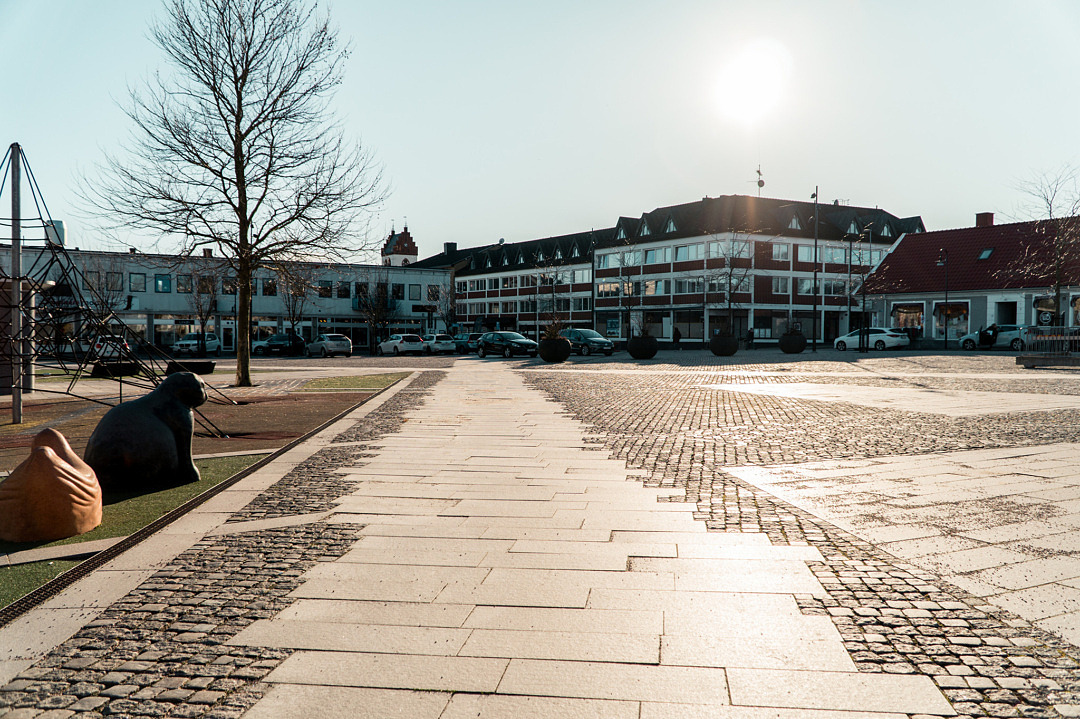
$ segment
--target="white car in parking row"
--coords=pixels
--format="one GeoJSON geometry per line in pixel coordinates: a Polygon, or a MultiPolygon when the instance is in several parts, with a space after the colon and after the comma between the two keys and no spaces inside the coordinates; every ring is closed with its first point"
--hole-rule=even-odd
{"type": "Polygon", "coordinates": [[[437,354],[442,353],[453,354],[457,351],[453,336],[446,334],[429,334],[423,336],[422,340],[425,354],[437,354]]]}
{"type": "Polygon", "coordinates": [[[424,351],[424,343],[420,336],[413,334],[394,334],[388,339],[378,344],[376,348],[376,354],[380,356],[388,354],[398,355],[406,353],[422,354],[424,351]]]}
{"type": "Polygon", "coordinates": [[[855,330],[834,340],[834,348],[840,351],[844,351],[850,348],[854,349],[860,347],[860,335],[868,332],[868,346],[876,350],[883,350],[898,347],[906,347],[911,343],[908,335],[900,331],[882,328],[870,328],[855,330]]]}

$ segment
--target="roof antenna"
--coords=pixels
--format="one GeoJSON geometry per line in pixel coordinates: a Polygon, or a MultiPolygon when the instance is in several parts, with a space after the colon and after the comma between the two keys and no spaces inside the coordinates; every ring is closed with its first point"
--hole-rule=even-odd
{"type": "Polygon", "coordinates": [[[761,189],[765,186],[765,182],[763,178],[763,174],[761,170],[761,166],[759,163],[757,170],[757,174],[758,178],[756,183],[758,188],[758,196],[761,197],[761,189]]]}

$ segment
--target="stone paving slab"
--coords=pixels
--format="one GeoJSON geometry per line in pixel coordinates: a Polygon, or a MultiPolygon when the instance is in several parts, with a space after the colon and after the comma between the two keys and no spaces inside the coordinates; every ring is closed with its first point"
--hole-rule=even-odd
{"type": "MultiPolygon", "coordinates": [[[[858,691],[882,696],[871,709],[952,712],[938,688],[921,678],[860,675],[831,620],[802,613],[795,598],[826,594],[807,564],[822,558],[812,546],[775,546],[764,536],[709,534],[689,503],[658,501],[672,494],[634,482],[624,462],[581,446],[571,458],[540,441],[522,452],[512,447],[513,429],[522,440],[556,436],[578,445],[582,432],[553,429],[571,423],[557,406],[525,388],[519,378],[493,364],[481,376],[450,373],[396,435],[358,468],[338,468],[357,483],[354,492],[335,506],[336,517],[370,518],[354,548],[335,561],[311,567],[291,595],[299,601],[280,615],[248,625],[231,644],[299,649],[266,677],[275,686],[336,685],[358,689],[452,694],[446,716],[472,711],[497,716],[511,710],[539,716],[637,716],[645,703],[729,707],[728,671],[801,668],[807,709],[848,709],[852,699],[830,696],[819,688],[830,677],[859,682],[858,691]],[[483,431],[462,432],[462,427],[499,429],[504,447],[477,452],[475,440],[483,431]],[[422,437],[424,450],[415,460],[399,451],[422,437]],[[460,419],[456,426],[443,420],[450,406],[460,419]]],[[[741,707],[791,707],[790,697],[780,694],[741,701],[741,707]]],[[[757,674],[739,677],[745,696],[760,690],[757,674]]],[[[282,705],[286,693],[275,689],[262,701],[265,707],[282,705]]],[[[348,695],[327,689],[315,702],[344,701],[348,695]]]]}

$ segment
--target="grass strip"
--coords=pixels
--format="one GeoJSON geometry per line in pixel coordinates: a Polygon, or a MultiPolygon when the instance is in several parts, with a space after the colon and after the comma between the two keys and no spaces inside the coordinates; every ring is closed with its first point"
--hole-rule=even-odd
{"type": "Polygon", "coordinates": [[[400,373],[387,373],[360,375],[351,375],[313,379],[304,384],[302,391],[342,390],[369,389],[373,390],[384,388],[408,376],[408,372],[400,373]]]}
{"type": "MultiPolygon", "coordinates": [[[[102,523],[88,533],[51,542],[25,543],[0,542],[0,553],[9,553],[42,547],[73,545],[83,542],[129,535],[210,488],[227,479],[263,458],[263,454],[202,459],[195,461],[201,472],[201,481],[161,491],[137,495],[115,495],[109,497],[110,504],[104,505],[102,523]]],[[[79,563],[75,560],[50,560],[0,568],[0,608],[8,605],[79,563]]]]}

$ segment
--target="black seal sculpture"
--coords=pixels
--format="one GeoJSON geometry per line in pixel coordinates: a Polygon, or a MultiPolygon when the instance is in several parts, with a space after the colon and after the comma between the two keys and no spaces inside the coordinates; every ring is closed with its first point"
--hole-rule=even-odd
{"type": "Polygon", "coordinates": [[[202,405],[207,398],[205,385],[199,377],[189,371],[168,375],[161,384],[147,395],[114,407],[105,414],[89,438],[85,452],[85,460],[94,470],[104,492],[132,492],[162,489],[197,481],[201,476],[193,461],[191,449],[194,427],[192,408],[202,405]]]}

